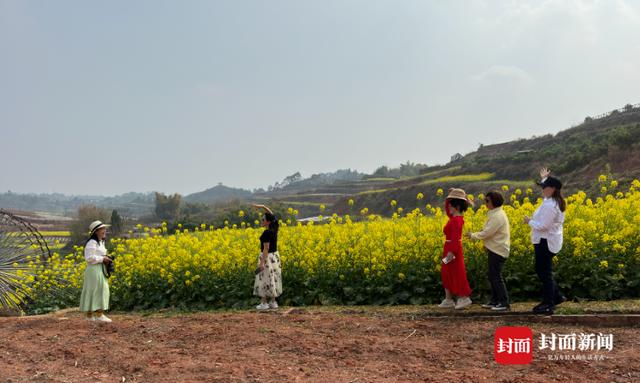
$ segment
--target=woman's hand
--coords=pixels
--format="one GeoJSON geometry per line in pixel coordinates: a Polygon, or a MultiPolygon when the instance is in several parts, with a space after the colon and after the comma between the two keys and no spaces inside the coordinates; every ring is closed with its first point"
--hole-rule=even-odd
{"type": "Polygon", "coordinates": [[[539,173],[542,180],[543,179],[548,178],[551,173],[551,172],[548,168],[544,167],[546,168],[542,168],[539,173]]]}
{"type": "Polygon", "coordinates": [[[452,262],[455,258],[455,256],[453,252],[449,251],[446,256],[442,259],[442,263],[447,264],[452,262]]]}
{"type": "Polygon", "coordinates": [[[525,215],[523,218],[523,220],[525,224],[530,224],[528,223],[532,220],[531,219],[530,217],[525,215]]]}
{"type": "Polygon", "coordinates": [[[263,271],[266,267],[266,260],[268,256],[269,255],[264,254],[261,254],[260,258],[259,256],[259,267],[260,271],[263,271]]]}
{"type": "Polygon", "coordinates": [[[106,257],[103,257],[102,263],[106,265],[112,262],[112,260],[108,257],[104,256],[106,257]]]}
{"type": "Polygon", "coordinates": [[[472,232],[467,232],[466,235],[469,239],[472,239],[472,232]]]}

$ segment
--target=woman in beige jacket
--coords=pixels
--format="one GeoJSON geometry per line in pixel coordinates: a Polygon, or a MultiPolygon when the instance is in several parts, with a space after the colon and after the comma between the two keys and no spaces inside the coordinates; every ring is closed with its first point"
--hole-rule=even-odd
{"type": "Polygon", "coordinates": [[[488,277],[491,285],[492,295],[491,300],[486,304],[481,306],[496,311],[504,311],[509,309],[509,299],[504,279],[502,275],[502,269],[505,262],[509,255],[510,247],[510,228],[508,219],[502,208],[504,201],[502,194],[497,191],[491,191],[486,194],[485,200],[485,204],[488,210],[487,214],[487,218],[482,231],[474,233],[468,233],[469,238],[483,241],[488,254],[488,277]]]}

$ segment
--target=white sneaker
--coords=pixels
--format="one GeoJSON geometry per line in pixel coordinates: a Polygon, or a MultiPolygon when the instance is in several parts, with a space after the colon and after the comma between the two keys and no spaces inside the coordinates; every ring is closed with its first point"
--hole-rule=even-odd
{"type": "Polygon", "coordinates": [[[456,305],[455,303],[455,308],[456,310],[463,309],[468,306],[472,304],[472,302],[470,298],[468,297],[464,297],[466,298],[462,298],[458,299],[456,305]]]}
{"type": "Polygon", "coordinates": [[[102,315],[97,317],[96,316],[95,321],[97,321],[107,323],[109,323],[113,321],[105,315],[102,315]]]}
{"type": "Polygon", "coordinates": [[[438,306],[438,307],[443,308],[452,308],[456,306],[456,304],[453,299],[444,299],[438,306]]]}
{"type": "Polygon", "coordinates": [[[267,310],[271,307],[270,306],[269,304],[265,302],[266,303],[261,303],[258,305],[256,307],[257,310],[267,310]]]}
{"type": "Polygon", "coordinates": [[[277,302],[275,301],[271,302],[269,302],[269,305],[268,303],[270,309],[277,309],[279,307],[277,302]]]}

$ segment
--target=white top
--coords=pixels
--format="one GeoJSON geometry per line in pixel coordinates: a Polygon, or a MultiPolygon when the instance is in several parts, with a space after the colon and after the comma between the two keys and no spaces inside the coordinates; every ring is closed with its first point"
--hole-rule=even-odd
{"type": "Polygon", "coordinates": [[[545,198],[542,204],[535,211],[532,218],[529,222],[529,226],[533,229],[531,237],[533,244],[539,244],[541,239],[547,239],[549,249],[552,253],[557,254],[561,250],[563,242],[563,224],[565,216],[559,207],[556,201],[552,198],[545,198]]]}
{"type": "Polygon", "coordinates": [[[84,257],[88,264],[101,264],[106,256],[107,250],[102,240],[99,244],[96,240],[92,239],[86,243],[84,251],[84,257]]]}

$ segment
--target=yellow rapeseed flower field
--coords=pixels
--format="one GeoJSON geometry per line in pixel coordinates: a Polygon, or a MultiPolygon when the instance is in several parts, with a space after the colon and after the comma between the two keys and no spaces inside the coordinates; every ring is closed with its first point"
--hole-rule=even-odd
{"type": "MultiPolygon", "coordinates": [[[[440,260],[444,240],[442,229],[447,220],[440,207],[429,206],[405,212],[399,209],[391,218],[383,218],[363,209],[357,217],[332,215],[324,224],[290,225],[282,220],[278,244],[283,266],[284,293],[280,300],[285,304],[416,304],[434,302],[442,298],[440,279],[440,260]]],[[[195,308],[222,307],[246,307],[255,301],[251,294],[262,229],[245,225],[215,229],[203,225],[194,231],[181,230],[168,234],[166,224],[160,228],[144,230],[143,238],[112,241],[110,253],[116,257],[116,274],[110,281],[113,306],[121,309],[152,308],[171,306],[195,308]]],[[[554,261],[557,282],[565,294],[572,298],[608,299],[640,295],[640,182],[635,179],[628,191],[617,190],[618,185],[601,176],[599,181],[602,188],[608,185],[610,193],[592,200],[582,192],[569,196],[564,229],[564,247],[554,261]]],[[[534,271],[530,228],[522,222],[524,214],[530,216],[541,201],[528,188],[525,193],[518,189],[507,196],[504,209],[511,223],[511,254],[505,266],[505,278],[513,300],[538,298],[540,286],[534,271]]],[[[85,266],[81,247],[75,253],[63,256],[57,254],[45,262],[35,259],[30,261],[31,277],[25,281],[24,290],[30,297],[32,311],[77,305],[85,266]]],[[[490,291],[487,279],[486,255],[481,242],[464,240],[465,261],[474,297],[481,298],[490,291]]],[[[477,205],[465,214],[465,231],[479,231],[486,217],[486,207],[477,205]]],[[[509,185],[501,187],[507,193],[509,185]]],[[[444,198],[440,189],[436,195],[444,198]]]]}

